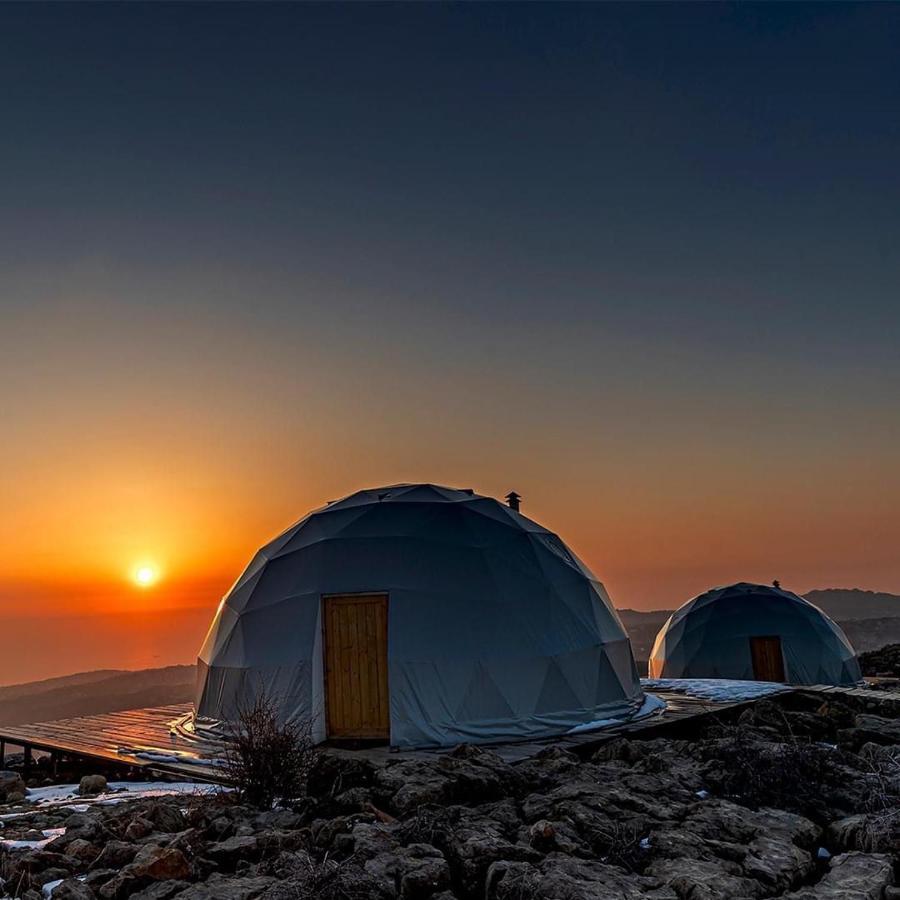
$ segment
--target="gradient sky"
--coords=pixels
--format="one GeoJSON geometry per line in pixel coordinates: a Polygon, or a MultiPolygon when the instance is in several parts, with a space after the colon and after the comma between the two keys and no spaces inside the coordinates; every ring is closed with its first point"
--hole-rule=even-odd
{"type": "Polygon", "coordinates": [[[900,54],[900,5],[865,5],[99,5],[0,5],[0,496],[0,614],[112,612],[214,604],[257,547],[313,507],[363,486],[421,479],[525,498],[522,510],[560,533],[595,569],[620,607],[673,607],[716,582],[779,579],[790,589],[854,586],[900,592],[900,54]],[[161,567],[161,583],[141,592],[128,577],[141,560],[161,567]]]}

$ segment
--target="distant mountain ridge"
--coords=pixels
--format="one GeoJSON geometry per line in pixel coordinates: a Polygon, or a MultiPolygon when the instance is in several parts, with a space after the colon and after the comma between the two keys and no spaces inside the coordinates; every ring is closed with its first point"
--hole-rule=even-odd
{"type": "Polygon", "coordinates": [[[890,618],[900,616],[900,595],[883,592],[876,592],[857,589],[846,589],[830,588],[810,591],[803,596],[827,613],[831,618],[843,620],[882,618],[890,618]]]}
{"type": "Polygon", "coordinates": [[[126,709],[188,702],[193,698],[196,666],[182,665],[136,671],[104,670],[82,673],[0,688],[0,724],[9,725],[104,713],[126,709]]]}

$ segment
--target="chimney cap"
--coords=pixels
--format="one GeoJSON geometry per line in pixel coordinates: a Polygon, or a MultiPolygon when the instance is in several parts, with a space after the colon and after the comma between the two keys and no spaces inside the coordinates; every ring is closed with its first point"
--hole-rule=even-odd
{"type": "Polygon", "coordinates": [[[510,491],[505,498],[510,508],[516,511],[519,509],[521,499],[521,495],[514,491],[510,491]]]}

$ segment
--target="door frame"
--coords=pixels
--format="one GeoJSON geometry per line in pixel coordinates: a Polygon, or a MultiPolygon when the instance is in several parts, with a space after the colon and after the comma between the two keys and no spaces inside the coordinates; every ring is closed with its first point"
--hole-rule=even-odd
{"type": "Polygon", "coordinates": [[[777,642],[778,652],[780,656],[780,669],[781,679],[777,679],[772,683],[786,683],[787,679],[787,669],[784,652],[783,640],[781,635],[777,634],[769,634],[765,635],[749,635],[749,641],[752,667],[754,680],[759,681],[763,680],[758,677],[756,671],[756,655],[754,651],[754,643],[757,641],[766,641],[777,642]]]}
{"type": "Polygon", "coordinates": [[[388,706],[388,732],[387,739],[390,744],[391,732],[390,697],[390,676],[389,672],[390,654],[389,638],[390,628],[390,591],[373,589],[364,591],[336,591],[320,594],[321,652],[324,721],[323,726],[325,740],[362,740],[382,743],[385,738],[344,738],[330,734],[330,723],[327,656],[328,638],[326,624],[326,601],[333,598],[360,598],[374,597],[385,598],[385,625],[384,638],[386,667],[385,676],[387,684],[388,706]]]}

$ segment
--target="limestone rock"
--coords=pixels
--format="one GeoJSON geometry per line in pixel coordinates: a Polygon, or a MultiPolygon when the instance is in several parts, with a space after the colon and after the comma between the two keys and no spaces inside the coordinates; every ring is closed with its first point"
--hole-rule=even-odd
{"type": "Polygon", "coordinates": [[[26,791],[26,786],[24,781],[19,773],[8,770],[0,770],[0,802],[18,802],[10,799],[10,795],[19,795],[24,798],[26,791]]]}
{"type": "Polygon", "coordinates": [[[582,900],[678,900],[679,895],[653,878],[628,873],[616,867],[592,860],[578,860],[558,854],[551,854],[538,865],[521,862],[500,861],[493,863],[487,873],[485,899],[490,900],[582,900]]]}
{"type": "Polygon", "coordinates": [[[51,896],[56,900],[96,900],[96,895],[92,889],[86,884],[76,878],[67,878],[54,888],[51,896]]]}
{"type": "Polygon", "coordinates": [[[88,796],[100,794],[107,790],[107,781],[104,775],[94,774],[96,775],[88,775],[81,778],[79,786],[78,793],[83,796],[88,796]]]}
{"type": "Polygon", "coordinates": [[[190,877],[191,871],[189,862],[185,856],[180,850],[171,848],[163,848],[152,844],[143,847],[137,854],[133,862],[127,869],[138,877],[151,879],[156,881],[177,880],[184,880],[190,877]]]}
{"type": "Polygon", "coordinates": [[[818,883],[789,894],[784,895],[784,900],[882,900],[888,887],[894,884],[893,869],[890,857],[880,854],[867,854],[856,852],[850,852],[833,858],[828,872],[818,883]]]}
{"type": "Polygon", "coordinates": [[[175,900],[251,900],[259,896],[275,883],[275,879],[265,876],[241,877],[229,877],[214,873],[206,882],[194,885],[175,895],[175,900]]]}

